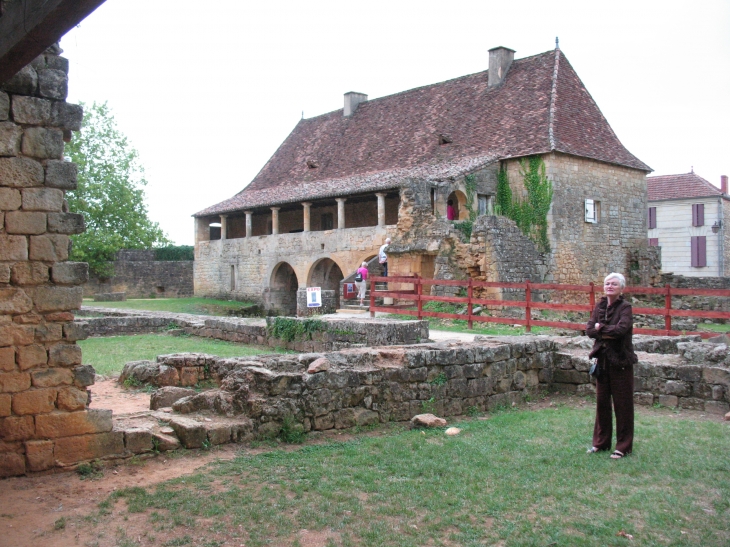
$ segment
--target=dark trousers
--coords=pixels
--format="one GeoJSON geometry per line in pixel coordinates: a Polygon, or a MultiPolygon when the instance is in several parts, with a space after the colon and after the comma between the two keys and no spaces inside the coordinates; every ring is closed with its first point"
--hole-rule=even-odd
{"type": "Polygon", "coordinates": [[[387,277],[388,275],[388,265],[387,261],[381,264],[383,271],[382,275],[383,277],[387,277]]]}
{"type": "Polygon", "coordinates": [[[625,370],[609,369],[604,364],[604,372],[596,384],[597,409],[593,437],[593,446],[601,450],[610,450],[612,438],[612,415],[614,410],[616,415],[616,450],[626,454],[632,452],[634,429],[634,380],[633,367],[629,366],[625,370]]]}

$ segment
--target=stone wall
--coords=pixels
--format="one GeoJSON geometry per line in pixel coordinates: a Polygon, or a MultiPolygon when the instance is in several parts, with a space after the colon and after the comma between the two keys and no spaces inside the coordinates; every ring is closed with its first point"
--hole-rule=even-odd
{"type": "Polygon", "coordinates": [[[193,261],[156,261],[154,250],[123,250],[118,252],[114,264],[114,274],[110,279],[101,280],[94,275],[84,287],[84,296],[93,298],[94,294],[124,292],[127,298],[169,297],[177,298],[193,296],[193,261]]]}
{"type": "Polygon", "coordinates": [[[87,411],[87,387],[94,382],[93,368],[81,366],[81,350],[75,342],[85,336],[73,321],[73,311],[81,306],[83,285],[88,279],[88,264],[67,262],[71,235],[84,231],[83,216],[69,213],[64,193],[77,187],[77,166],[63,160],[64,144],[81,125],[82,108],[66,103],[68,61],[58,55],[59,47],[53,46],[0,87],[0,477],[48,469],[60,463],[92,459],[120,442],[119,436],[112,431],[111,411],[87,411]]]}

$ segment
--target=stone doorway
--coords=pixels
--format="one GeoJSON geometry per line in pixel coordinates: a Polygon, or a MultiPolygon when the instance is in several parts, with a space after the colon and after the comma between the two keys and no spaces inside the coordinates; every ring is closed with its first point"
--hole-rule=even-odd
{"type": "Polygon", "coordinates": [[[327,257],[316,262],[312,267],[307,287],[320,287],[324,291],[335,291],[335,309],[340,308],[340,294],[339,296],[340,283],[344,277],[341,268],[332,260],[327,257]]]}
{"type": "Polygon", "coordinates": [[[269,309],[275,309],[280,311],[283,315],[290,316],[296,316],[297,312],[297,291],[299,283],[296,274],[291,266],[285,262],[280,262],[274,269],[272,273],[269,292],[269,309]]]}

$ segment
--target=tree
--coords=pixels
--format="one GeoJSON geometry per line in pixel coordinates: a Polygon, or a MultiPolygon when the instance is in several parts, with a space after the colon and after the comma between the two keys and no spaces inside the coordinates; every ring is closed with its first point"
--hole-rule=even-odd
{"type": "Polygon", "coordinates": [[[90,108],[86,108],[81,131],[66,147],[66,156],[78,166],[78,189],[66,193],[71,212],[83,213],[86,224],[86,232],[71,237],[73,244],[70,259],[77,261],[88,262],[91,271],[101,278],[112,276],[113,272],[112,260],[119,249],[145,249],[170,243],[157,223],[150,220],[145,202],[144,187],[147,183],[137,152],[128,142],[127,138],[117,128],[116,122],[106,103],[101,104],[93,103],[90,108]]]}

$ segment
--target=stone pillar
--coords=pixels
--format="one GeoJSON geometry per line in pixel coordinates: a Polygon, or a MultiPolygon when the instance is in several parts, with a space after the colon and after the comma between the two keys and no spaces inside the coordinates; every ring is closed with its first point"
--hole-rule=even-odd
{"type": "Polygon", "coordinates": [[[312,204],[311,202],[302,202],[303,210],[303,232],[309,232],[311,227],[310,208],[312,204]]]}
{"type": "Polygon", "coordinates": [[[252,211],[245,211],[245,236],[246,238],[250,238],[252,234],[252,211]]]}
{"type": "Polygon", "coordinates": [[[209,220],[205,218],[197,217],[195,219],[195,245],[197,246],[198,243],[204,241],[210,241],[210,235],[209,220]]]}
{"type": "Polygon", "coordinates": [[[337,204],[337,229],[341,230],[345,228],[345,204],[346,198],[336,198],[337,204]]]}
{"type": "Polygon", "coordinates": [[[0,87],[0,478],[112,455],[124,453],[123,432],[112,432],[111,410],[87,410],[87,387],[94,382],[94,368],[82,365],[81,351],[76,341],[86,337],[83,325],[73,323],[73,311],[81,306],[83,285],[88,280],[88,264],[68,262],[69,235],[83,232],[85,228],[82,215],[69,212],[64,193],[77,187],[77,165],[63,160],[64,145],[81,126],[83,112],[79,106],[66,103],[68,61],[57,55],[57,46],[47,50],[0,87]]]}
{"type": "Polygon", "coordinates": [[[377,210],[378,226],[381,227],[385,226],[385,193],[376,193],[377,199],[377,210]]]}
{"type": "Polygon", "coordinates": [[[220,215],[221,231],[221,240],[226,240],[227,238],[227,221],[228,215],[220,215]]]}
{"type": "Polygon", "coordinates": [[[278,215],[280,208],[281,207],[271,207],[272,215],[272,234],[275,235],[279,233],[279,222],[278,215]]]}

